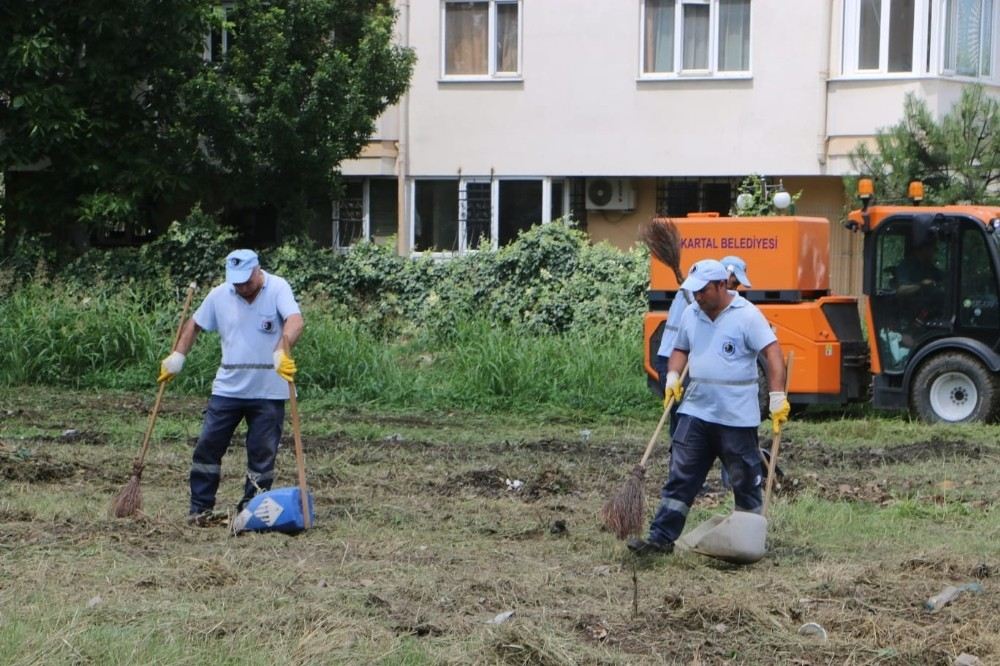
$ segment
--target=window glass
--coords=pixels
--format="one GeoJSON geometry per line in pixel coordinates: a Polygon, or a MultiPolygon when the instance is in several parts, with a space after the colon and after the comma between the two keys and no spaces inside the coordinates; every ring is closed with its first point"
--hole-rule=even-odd
{"type": "Polygon", "coordinates": [[[666,215],[679,217],[691,212],[699,212],[699,182],[692,180],[668,181],[666,192],[666,215]]]}
{"type": "Polygon", "coordinates": [[[451,75],[481,75],[488,74],[488,26],[489,4],[485,2],[445,3],[445,73],[451,75]]]}
{"type": "Polygon", "coordinates": [[[497,3],[496,8],[497,21],[496,63],[497,72],[510,73],[515,73],[519,71],[518,62],[518,6],[516,2],[497,3]]]}
{"type": "Polygon", "coordinates": [[[702,192],[703,201],[702,210],[709,212],[717,212],[721,215],[727,215],[731,208],[733,203],[731,188],[729,183],[703,183],[702,192]]]}
{"type": "Polygon", "coordinates": [[[980,74],[983,76],[990,76],[992,69],[991,65],[992,57],[992,33],[993,25],[991,17],[994,17],[994,0],[983,0],[982,7],[982,15],[984,19],[982,22],[982,33],[980,54],[980,74]]]}
{"type": "Polygon", "coordinates": [[[499,184],[499,245],[505,245],[514,240],[520,231],[526,230],[532,226],[541,222],[542,214],[542,180],[501,180],[499,184]]]}
{"type": "Polygon", "coordinates": [[[879,59],[881,24],[881,0],[861,0],[860,11],[858,68],[862,70],[877,70],[879,66],[879,59]]]}
{"type": "Polygon", "coordinates": [[[345,184],[344,191],[338,203],[338,229],[337,240],[338,247],[348,247],[363,239],[364,212],[363,181],[350,181],[345,184]]]}
{"type": "Polygon", "coordinates": [[[990,51],[992,43],[993,0],[948,0],[946,23],[945,69],[966,76],[976,76],[988,74],[991,70],[990,51]]]}
{"type": "Polygon", "coordinates": [[[702,5],[684,4],[683,9],[683,70],[704,70],[708,68],[709,14],[709,5],[702,5]]]}
{"type": "Polygon", "coordinates": [[[962,231],[962,260],[960,264],[959,325],[966,328],[983,328],[996,330],[1000,323],[1000,309],[998,305],[997,281],[986,239],[982,230],[971,226],[962,231]]]}
{"type": "Polygon", "coordinates": [[[492,198],[492,188],[490,182],[468,182],[466,186],[466,245],[467,249],[489,248],[491,244],[492,198]]]}
{"type": "Polygon", "coordinates": [[[458,227],[458,180],[415,180],[415,195],[414,210],[415,218],[414,249],[418,251],[457,251],[458,227]]]}
{"type": "Polygon", "coordinates": [[[670,72],[674,70],[673,55],[674,57],[675,5],[675,0],[646,0],[645,13],[645,35],[644,62],[643,71],[648,72],[670,72]]]}
{"type": "Polygon", "coordinates": [[[550,219],[556,220],[564,216],[563,202],[565,189],[563,180],[553,180],[551,184],[551,196],[550,219]]]}
{"type": "Polygon", "coordinates": [[[214,62],[220,62],[224,59],[225,55],[233,43],[234,33],[229,29],[231,16],[233,12],[233,6],[229,4],[214,7],[214,15],[213,19],[215,23],[211,29],[207,41],[205,53],[205,59],[214,62]]]}
{"type": "Polygon", "coordinates": [[[888,66],[890,72],[912,71],[913,67],[914,0],[892,0],[890,7],[889,30],[889,59],[888,66]]]}
{"type": "Polygon", "coordinates": [[[929,339],[952,327],[951,250],[954,243],[946,228],[925,220],[905,218],[888,222],[877,230],[875,289],[871,296],[874,322],[878,337],[878,345],[883,366],[890,372],[902,371],[911,353],[929,339]]]}
{"type": "Polygon", "coordinates": [[[750,0],[720,0],[719,9],[719,38],[718,69],[722,71],[745,71],[749,69],[750,0]]]}
{"type": "Polygon", "coordinates": [[[909,223],[898,223],[881,231],[876,248],[875,289],[870,296],[874,323],[877,333],[879,355],[883,368],[887,372],[898,372],[903,369],[913,346],[910,336],[904,342],[904,325],[907,318],[902,316],[901,309],[894,306],[897,284],[896,269],[904,257],[906,242],[910,227],[909,223]]]}
{"type": "Polygon", "coordinates": [[[371,179],[369,186],[370,230],[371,239],[377,242],[382,242],[397,233],[398,217],[398,188],[396,179],[371,179]]]}

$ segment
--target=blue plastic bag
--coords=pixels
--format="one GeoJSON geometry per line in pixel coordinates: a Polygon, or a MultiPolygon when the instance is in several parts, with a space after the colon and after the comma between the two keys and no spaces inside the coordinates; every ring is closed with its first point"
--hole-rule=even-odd
{"type": "MultiPolygon", "coordinates": [[[[269,531],[277,531],[287,533],[294,533],[306,529],[302,513],[299,487],[287,487],[269,490],[252,498],[233,521],[232,530],[233,534],[248,531],[264,532],[269,531]]],[[[315,524],[314,519],[313,497],[310,492],[307,496],[311,527],[315,524]]]]}

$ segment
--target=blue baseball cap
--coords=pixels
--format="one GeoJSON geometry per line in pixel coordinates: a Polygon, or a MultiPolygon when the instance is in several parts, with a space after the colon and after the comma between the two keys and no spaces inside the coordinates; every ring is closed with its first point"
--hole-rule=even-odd
{"type": "Polygon", "coordinates": [[[728,272],[722,263],[713,259],[704,259],[693,264],[689,270],[688,276],[680,287],[693,293],[701,290],[709,283],[715,281],[723,281],[728,279],[728,272]]]}
{"type": "Polygon", "coordinates": [[[747,276],[747,264],[740,256],[730,255],[723,258],[720,262],[724,265],[728,272],[734,274],[740,283],[749,289],[752,285],[747,276]]]}
{"type": "Polygon", "coordinates": [[[259,266],[259,262],[258,255],[250,249],[240,249],[232,252],[227,256],[225,261],[226,269],[226,282],[232,284],[239,284],[247,282],[250,278],[255,267],[259,266]]]}

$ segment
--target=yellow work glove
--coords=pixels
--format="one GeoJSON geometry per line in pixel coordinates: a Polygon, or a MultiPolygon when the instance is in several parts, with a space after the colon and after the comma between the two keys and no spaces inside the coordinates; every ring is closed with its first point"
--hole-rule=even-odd
{"type": "Polygon", "coordinates": [[[683,389],[678,372],[670,371],[667,375],[665,383],[664,402],[664,409],[668,408],[671,404],[675,405],[680,402],[683,393],[683,389]]]}
{"type": "Polygon", "coordinates": [[[780,433],[784,423],[788,421],[790,412],[790,404],[787,399],[786,393],[782,391],[769,392],[770,402],[770,415],[772,422],[772,429],[775,434],[780,433]]]}
{"type": "Polygon", "coordinates": [[[278,349],[273,353],[274,366],[277,373],[285,380],[289,382],[293,382],[297,371],[297,367],[293,359],[285,353],[284,349],[278,349]]]}
{"type": "Polygon", "coordinates": [[[186,358],[184,354],[174,351],[162,360],[161,362],[159,375],[157,379],[158,383],[168,382],[174,378],[182,369],[186,358]]]}

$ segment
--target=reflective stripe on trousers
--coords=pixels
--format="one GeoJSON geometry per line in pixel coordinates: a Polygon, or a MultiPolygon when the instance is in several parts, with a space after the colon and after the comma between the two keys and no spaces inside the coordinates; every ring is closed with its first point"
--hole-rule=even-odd
{"type": "Polygon", "coordinates": [[[245,480],[243,502],[259,492],[270,489],[274,476],[274,465],[284,417],[284,400],[230,398],[212,395],[206,408],[202,430],[194,450],[189,480],[191,493],[190,512],[197,513],[214,508],[221,475],[221,464],[236,428],[243,419],[247,422],[246,450],[247,454],[247,475],[245,480]]]}
{"type": "Polygon", "coordinates": [[[741,510],[759,513],[762,506],[761,483],[761,471],[756,427],[733,427],[712,423],[687,415],[679,415],[676,429],[672,441],[669,476],[661,492],[661,502],[650,527],[649,539],[662,543],[676,541],[683,530],[689,509],[701,488],[716,458],[721,458],[728,471],[732,483],[736,508],[741,510]]]}

